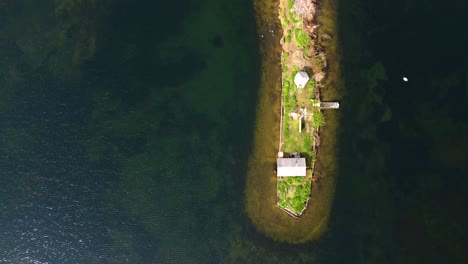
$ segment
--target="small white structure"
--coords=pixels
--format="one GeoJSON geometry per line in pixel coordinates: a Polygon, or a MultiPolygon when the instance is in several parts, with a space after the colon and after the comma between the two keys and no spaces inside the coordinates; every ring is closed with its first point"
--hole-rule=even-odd
{"type": "Polygon", "coordinates": [[[320,104],[320,108],[323,109],[339,109],[339,102],[321,102],[320,104]]]}
{"type": "Polygon", "coordinates": [[[279,177],[283,177],[300,176],[305,177],[306,175],[306,162],[305,158],[301,158],[297,157],[299,158],[277,158],[277,176],[279,177]]]}
{"type": "Polygon", "coordinates": [[[407,77],[403,77],[403,81],[408,82],[408,78],[407,77]]]}
{"type": "Polygon", "coordinates": [[[298,88],[304,88],[307,83],[309,80],[310,79],[308,75],[305,71],[301,71],[297,73],[294,78],[294,82],[298,88]]]}

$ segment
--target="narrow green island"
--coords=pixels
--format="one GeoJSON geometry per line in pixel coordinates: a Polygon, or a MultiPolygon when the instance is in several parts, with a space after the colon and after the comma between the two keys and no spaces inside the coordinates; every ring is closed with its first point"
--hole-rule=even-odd
{"type": "Polygon", "coordinates": [[[268,0],[254,0],[257,28],[260,37],[261,75],[257,106],[252,152],[249,156],[245,192],[245,209],[247,215],[257,230],[274,240],[294,244],[316,241],[323,237],[329,225],[336,186],[337,160],[336,151],[340,112],[325,108],[339,108],[338,102],[323,102],[328,101],[341,100],[337,88],[342,82],[340,70],[340,49],[336,36],[337,6],[335,0],[281,0],[273,3],[268,0]]]}
{"type": "Polygon", "coordinates": [[[305,21],[314,21],[316,6],[312,1],[302,0],[280,0],[280,19],[283,31],[281,63],[282,73],[280,138],[277,162],[277,206],[294,217],[299,217],[305,210],[312,194],[311,189],[312,184],[320,180],[314,173],[314,166],[317,156],[317,149],[320,145],[319,129],[325,124],[325,119],[321,109],[332,108],[339,108],[339,102],[320,102],[320,92],[315,83],[324,80],[325,74],[326,62],[323,55],[314,49],[314,31],[316,27],[313,22],[306,25],[305,21]]]}

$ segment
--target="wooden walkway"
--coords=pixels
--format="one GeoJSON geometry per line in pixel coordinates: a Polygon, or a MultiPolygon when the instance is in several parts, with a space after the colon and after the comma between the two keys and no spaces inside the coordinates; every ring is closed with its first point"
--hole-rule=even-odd
{"type": "Polygon", "coordinates": [[[319,107],[322,109],[339,109],[339,102],[317,102],[319,103],[315,103],[314,106],[319,107]]]}

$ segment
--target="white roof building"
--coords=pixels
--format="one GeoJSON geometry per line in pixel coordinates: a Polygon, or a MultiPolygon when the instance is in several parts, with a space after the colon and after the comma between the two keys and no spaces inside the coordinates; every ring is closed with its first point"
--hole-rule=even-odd
{"type": "Polygon", "coordinates": [[[277,176],[280,177],[301,176],[306,176],[306,162],[305,158],[277,158],[277,176]]]}
{"type": "Polygon", "coordinates": [[[294,80],[294,82],[298,88],[304,88],[307,83],[309,80],[310,79],[308,75],[305,71],[300,71],[295,75],[294,80]]]}

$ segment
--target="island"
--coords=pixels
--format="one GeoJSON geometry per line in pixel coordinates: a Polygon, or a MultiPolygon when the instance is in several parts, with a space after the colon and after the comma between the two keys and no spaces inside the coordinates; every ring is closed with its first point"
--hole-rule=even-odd
{"type": "Polygon", "coordinates": [[[314,165],[317,158],[317,149],[320,145],[320,127],[325,124],[325,119],[321,109],[339,109],[339,102],[320,102],[320,91],[315,84],[323,80],[325,76],[326,61],[323,54],[314,49],[314,31],[317,25],[304,23],[313,20],[316,13],[316,4],[309,0],[281,0],[280,5],[280,17],[283,33],[281,41],[282,50],[281,57],[282,80],[281,87],[281,108],[279,144],[276,173],[277,177],[277,206],[293,217],[299,217],[307,207],[308,202],[311,195],[311,185],[319,180],[318,176],[314,174],[314,165]]]}
{"type": "Polygon", "coordinates": [[[335,0],[281,0],[273,2],[266,0],[254,0],[254,4],[260,48],[261,70],[252,150],[249,156],[245,189],[245,208],[246,214],[256,230],[274,240],[294,244],[319,240],[326,232],[331,214],[336,186],[337,164],[337,134],[340,115],[340,111],[328,110],[340,107],[341,98],[336,89],[342,86],[339,63],[340,59],[336,36],[337,7],[335,0]]]}

